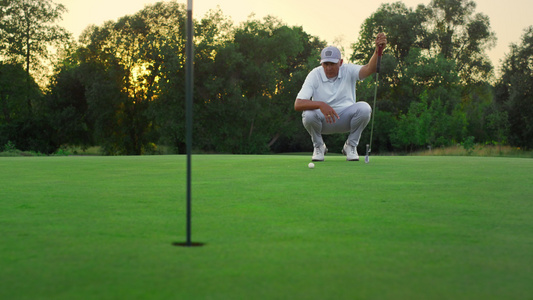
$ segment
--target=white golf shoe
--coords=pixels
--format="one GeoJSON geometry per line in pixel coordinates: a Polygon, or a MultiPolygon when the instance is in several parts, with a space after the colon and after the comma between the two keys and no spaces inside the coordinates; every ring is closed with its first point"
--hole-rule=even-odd
{"type": "Polygon", "coordinates": [[[352,146],[345,143],[345,144],[342,151],[343,154],[346,155],[346,160],[349,161],[359,161],[359,156],[357,152],[356,146],[352,146]]]}
{"type": "Polygon", "coordinates": [[[323,146],[315,147],[312,157],[312,161],[324,161],[324,156],[327,152],[328,150],[325,144],[321,145],[323,146]]]}

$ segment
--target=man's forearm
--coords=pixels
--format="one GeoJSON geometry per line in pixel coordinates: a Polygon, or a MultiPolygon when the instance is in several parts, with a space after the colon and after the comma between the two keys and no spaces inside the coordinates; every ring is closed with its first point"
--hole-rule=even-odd
{"type": "Polygon", "coordinates": [[[302,111],[309,110],[320,109],[321,105],[322,105],[325,103],[320,101],[315,101],[303,99],[296,99],[294,106],[294,109],[297,111],[302,111]]]}
{"type": "Polygon", "coordinates": [[[377,50],[376,48],[373,55],[367,64],[361,68],[359,75],[361,80],[375,73],[377,68],[377,50]]]}
{"type": "Polygon", "coordinates": [[[376,38],[376,39],[375,43],[376,47],[372,56],[370,60],[366,65],[362,67],[360,71],[359,76],[361,80],[373,74],[377,71],[378,53],[378,48],[381,47],[382,49],[386,46],[387,42],[386,35],[380,32],[376,38]]]}

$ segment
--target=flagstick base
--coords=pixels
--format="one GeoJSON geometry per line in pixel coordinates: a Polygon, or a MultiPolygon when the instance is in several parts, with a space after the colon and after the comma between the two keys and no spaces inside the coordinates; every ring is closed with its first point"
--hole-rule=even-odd
{"type": "Polygon", "coordinates": [[[185,242],[176,242],[172,243],[173,246],[188,247],[200,247],[205,245],[205,243],[197,242],[189,242],[191,243],[185,242]]]}

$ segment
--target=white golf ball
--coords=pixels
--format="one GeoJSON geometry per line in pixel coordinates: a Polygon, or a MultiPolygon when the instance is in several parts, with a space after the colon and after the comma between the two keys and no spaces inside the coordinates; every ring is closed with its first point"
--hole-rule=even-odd
{"type": "Polygon", "coordinates": [[[312,169],[315,167],[314,162],[313,164],[312,162],[308,164],[308,166],[311,170],[312,169]]]}

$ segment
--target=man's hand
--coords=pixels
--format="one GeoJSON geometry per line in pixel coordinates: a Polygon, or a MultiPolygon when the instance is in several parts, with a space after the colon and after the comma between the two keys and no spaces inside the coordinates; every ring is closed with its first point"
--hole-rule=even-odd
{"type": "Polygon", "coordinates": [[[384,48],[385,47],[387,43],[387,39],[385,34],[383,33],[379,33],[376,38],[375,44],[377,48],[381,46],[384,48]]]}
{"type": "Polygon", "coordinates": [[[331,124],[336,122],[336,120],[340,119],[340,118],[334,109],[326,103],[324,102],[320,102],[324,104],[320,106],[320,109],[323,114],[325,117],[326,122],[331,124]]]}

